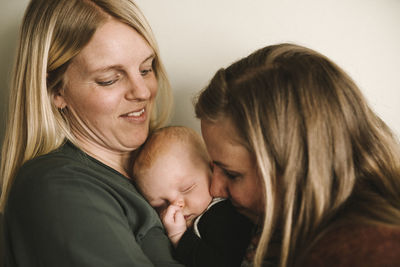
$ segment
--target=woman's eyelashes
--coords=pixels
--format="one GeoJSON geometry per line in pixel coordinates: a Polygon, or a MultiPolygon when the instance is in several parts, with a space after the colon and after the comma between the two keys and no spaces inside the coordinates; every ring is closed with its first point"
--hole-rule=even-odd
{"type": "Polygon", "coordinates": [[[96,84],[98,84],[98,85],[106,87],[106,86],[110,86],[117,82],[121,77],[120,75],[116,75],[115,77],[111,78],[100,79],[96,80],[96,84]]]}
{"type": "Polygon", "coordinates": [[[237,172],[231,171],[228,170],[217,164],[213,162],[210,162],[210,169],[212,173],[216,172],[216,171],[220,172],[229,179],[234,180],[241,177],[242,175],[242,174],[237,172]]]}
{"type": "Polygon", "coordinates": [[[223,172],[226,177],[232,180],[234,180],[240,177],[241,175],[239,173],[231,171],[225,170],[227,169],[222,169],[223,172]]]}
{"type": "MultiPolygon", "coordinates": [[[[97,84],[104,87],[110,86],[114,84],[119,81],[119,80],[123,78],[122,75],[119,74],[112,78],[100,79],[96,80],[96,84],[97,84]]],[[[139,71],[141,76],[144,77],[148,75],[149,73],[153,72],[153,68],[151,67],[149,67],[145,69],[139,71]]]]}
{"type": "Polygon", "coordinates": [[[152,55],[149,57],[143,62],[142,63],[140,67],[140,74],[143,76],[145,76],[152,72],[153,72],[154,60],[154,55],[152,55]]]}
{"type": "Polygon", "coordinates": [[[105,86],[103,87],[109,86],[113,84],[118,80],[116,79],[112,80],[104,81],[97,81],[96,83],[101,86],[105,86]]]}
{"type": "Polygon", "coordinates": [[[153,71],[153,70],[151,67],[140,71],[140,74],[143,76],[145,76],[153,71]]]}

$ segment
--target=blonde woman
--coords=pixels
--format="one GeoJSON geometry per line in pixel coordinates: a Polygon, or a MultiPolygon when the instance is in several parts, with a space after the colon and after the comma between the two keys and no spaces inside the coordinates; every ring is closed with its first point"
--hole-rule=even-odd
{"type": "Polygon", "coordinates": [[[150,27],[136,5],[129,0],[32,0],[25,13],[11,87],[10,110],[6,136],[2,148],[1,176],[2,180],[1,208],[4,213],[5,263],[9,266],[181,266],[171,257],[171,247],[157,214],[131,184],[130,163],[131,154],[146,140],[149,131],[162,125],[169,111],[170,99],[169,86],[150,27]]]}
{"type": "Polygon", "coordinates": [[[209,84],[200,94],[195,105],[197,117],[201,119],[202,133],[213,163],[213,173],[210,192],[213,196],[230,198],[235,207],[259,225],[259,235],[254,238],[257,247],[254,262],[255,266],[398,266],[400,259],[400,159],[399,144],[386,125],[368,106],[359,89],[346,73],[326,57],[310,49],[292,44],[280,44],[263,48],[226,68],[218,71],[209,84]]]}

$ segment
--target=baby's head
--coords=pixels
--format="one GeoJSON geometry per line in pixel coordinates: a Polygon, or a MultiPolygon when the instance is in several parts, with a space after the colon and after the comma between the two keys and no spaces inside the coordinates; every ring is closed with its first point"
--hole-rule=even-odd
{"type": "Polygon", "coordinates": [[[151,134],[141,149],[135,160],[133,171],[135,183],[142,194],[157,211],[160,215],[171,203],[181,207],[186,220],[187,226],[191,226],[194,218],[200,215],[207,207],[212,199],[209,192],[209,188],[211,173],[208,154],[202,139],[195,131],[189,128],[177,126],[173,126],[160,129],[151,134]]]}

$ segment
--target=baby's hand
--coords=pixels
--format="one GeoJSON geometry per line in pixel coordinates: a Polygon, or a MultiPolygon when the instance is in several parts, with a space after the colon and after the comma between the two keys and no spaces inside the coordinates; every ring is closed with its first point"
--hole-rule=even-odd
{"type": "Polygon", "coordinates": [[[182,212],[181,207],[180,207],[176,205],[169,205],[167,209],[162,213],[160,215],[162,221],[164,225],[168,235],[173,245],[176,247],[183,234],[186,230],[187,229],[186,222],[182,212]]]}

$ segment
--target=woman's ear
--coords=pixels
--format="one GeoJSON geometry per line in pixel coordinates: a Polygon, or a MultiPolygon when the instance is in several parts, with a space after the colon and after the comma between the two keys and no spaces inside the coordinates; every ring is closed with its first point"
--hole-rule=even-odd
{"type": "Polygon", "coordinates": [[[54,92],[52,96],[54,105],[59,109],[64,109],[67,105],[66,100],[65,102],[64,92],[64,88],[61,88],[54,92]]]}

